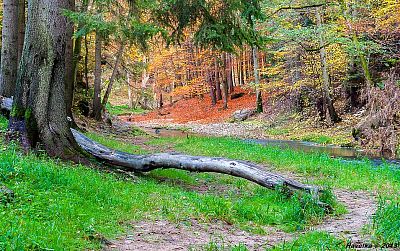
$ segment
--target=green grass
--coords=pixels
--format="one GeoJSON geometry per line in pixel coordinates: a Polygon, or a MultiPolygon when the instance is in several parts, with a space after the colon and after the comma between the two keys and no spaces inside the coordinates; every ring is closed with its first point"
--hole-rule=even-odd
{"type": "Polygon", "coordinates": [[[328,144],[332,144],[333,142],[333,141],[332,137],[324,135],[316,134],[311,134],[309,135],[304,136],[300,139],[303,141],[312,142],[325,145],[328,144]]]}
{"type": "Polygon", "coordinates": [[[8,120],[4,117],[0,115],[0,132],[4,133],[7,129],[8,125],[8,120]]]}
{"type": "Polygon", "coordinates": [[[197,248],[193,247],[189,248],[189,251],[233,251],[249,251],[245,244],[232,245],[226,244],[225,244],[222,239],[221,242],[217,242],[213,241],[204,246],[197,248]]]}
{"type": "MultiPolygon", "coordinates": [[[[310,196],[298,194],[289,198],[280,191],[271,191],[236,178],[228,179],[227,186],[234,185],[235,190],[225,189],[213,192],[197,193],[194,186],[203,185],[198,182],[208,181],[207,186],[219,177],[209,174],[209,180],[199,179],[186,172],[170,170],[163,170],[138,177],[134,182],[122,176],[67,163],[41,155],[22,155],[17,146],[13,144],[0,144],[0,181],[15,192],[15,201],[0,204],[0,250],[80,250],[101,248],[101,237],[112,239],[124,233],[129,228],[128,223],[133,221],[162,219],[177,222],[189,221],[194,218],[203,221],[221,220],[245,229],[262,232],[261,226],[270,225],[289,231],[302,229],[307,225],[321,220],[325,213],[310,196]],[[171,178],[160,179],[165,174],[171,178]]],[[[88,134],[93,138],[108,146],[135,153],[142,151],[113,139],[88,134]]],[[[6,129],[6,120],[0,119],[0,130],[6,129]]],[[[327,200],[333,199],[329,195],[327,200]]]]}
{"type": "Polygon", "coordinates": [[[339,240],[332,236],[326,233],[322,232],[310,232],[303,235],[297,239],[291,242],[281,244],[274,248],[267,250],[274,251],[297,251],[295,250],[302,251],[327,251],[331,250],[332,251],[347,250],[345,241],[339,240]]]}
{"type": "Polygon", "coordinates": [[[115,116],[125,115],[134,114],[143,114],[147,112],[147,111],[141,108],[131,109],[130,109],[128,105],[126,105],[112,106],[112,105],[108,103],[106,106],[107,111],[111,114],[115,116]]]}
{"type": "Polygon", "coordinates": [[[138,146],[113,138],[115,137],[110,136],[100,135],[96,133],[90,132],[88,132],[84,134],[89,138],[101,144],[110,148],[122,151],[133,154],[143,154],[148,152],[144,150],[138,146]]]}
{"type": "Polygon", "coordinates": [[[267,134],[272,136],[287,135],[290,131],[289,129],[279,128],[270,128],[265,131],[266,133],[267,134]]]}
{"type": "Polygon", "coordinates": [[[279,171],[286,171],[295,172],[305,177],[305,182],[336,188],[341,188],[355,190],[378,191],[382,194],[390,194],[394,192],[400,192],[400,170],[392,167],[386,164],[377,167],[367,160],[363,160],[356,162],[349,162],[338,159],[334,159],[325,154],[317,153],[306,153],[293,150],[247,143],[237,139],[223,138],[192,137],[188,138],[167,138],[153,139],[149,144],[158,145],[174,145],[176,150],[190,154],[212,156],[221,156],[230,158],[247,160],[268,165],[279,171]]]}
{"type": "Polygon", "coordinates": [[[378,210],[373,218],[372,231],[374,237],[373,241],[376,245],[381,246],[387,245],[396,247],[400,247],[400,201],[396,198],[391,198],[389,199],[381,199],[378,205],[378,210]]]}

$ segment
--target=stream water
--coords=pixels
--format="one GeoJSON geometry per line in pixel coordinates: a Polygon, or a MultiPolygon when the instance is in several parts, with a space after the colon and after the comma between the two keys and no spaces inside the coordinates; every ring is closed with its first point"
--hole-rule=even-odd
{"type": "MultiPolygon", "coordinates": [[[[241,139],[245,142],[267,146],[274,146],[282,148],[287,148],[300,151],[307,152],[315,152],[328,154],[329,156],[334,157],[341,158],[345,161],[359,161],[363,159],[368,158],[374,165],[378,166],[384,163],[390,164],[396,167],[396,168],[400,168],[400,159],[386,159],[381,156],[382,155],[370,153],[359,149],[348,147],[343,147],[331,145],[322,145],[314,143],[302,141],[283,140],[267,139],[241,139]]],[[[208,135],[204,135],[172,129],[154,128],[140,128],[150,134],[156,135],[159,137],[177,137],[200,136],[210,136],[208,135]]]]}

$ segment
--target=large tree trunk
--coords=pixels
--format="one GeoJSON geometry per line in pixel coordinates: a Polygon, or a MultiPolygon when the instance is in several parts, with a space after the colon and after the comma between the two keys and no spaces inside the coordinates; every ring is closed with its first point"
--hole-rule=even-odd
{"type": "Polygon", "coordinates": [[[258,113],[262,113],[263,111],[263,106],[262,93],[260,87],[260,77],[259,72],[258,53],[258,49],[255,45],[252,50],[253,57],[254,73],[255,82],[256,88],[256,110],[258,113]]]}
{"type": "Polygon", "coordinates": [[[25,42],[17,82],[17,90],[9,125],[11,131],[19,132],[25,146],[35,147],[40,143],[49,155],[78,160],[80,155],[76,153],[79,148],[69,128],[66,111],[64,90],[65,86],[65,57],[67,20],[60,12],[69,7],[69,0],[30,0],[28,6],[28,21],[26,31],[25,42]]]}
{"type": "Polygon", "coordinates": [[[334,107],[333,102],[330,91],[330,79],[328,71],[328,67],[327,60],[326,56],[325,43],[322,31],[322,21],[321,10],[319,6],[317,9],[316,7],[316,12],[317,26],[320,31],[319,37],[320,47],[321,47],[320,52],[321,61],[323,78],[323,86],[324,98],[324,102],[327,108],[327,112],[328,112],[332,123],[336,123],[342,121],[336,112],[336,111],[334,107]]]}
{"type": "Polygon", "coordinates": [[[105,108],[112,90],[113,84],[117,75],[120,62],[123,54],[124,49],[124,45],[122,42],[118,51],[114,67],[111,77],[110,76],[109,83],[107,89],[103,98],[102,105],[103,109],[105,108]]]}
{"type": "Polygon", "coordinates": [[[100,34],[96,34],[95,49],[95,70],[94,74],[95,78],[94,83],[94,89],[93,106],[92,117],[99,121],[100,119],[101,121],[102,114],[101,93],[101,83],[102,67],[101,63],[102,59],[102,39],[100,34]]]}
{"type": "Polygon", "coordinates": [[[18,10],[19,0],[4,0],[3,3],[2,42],[1,55],[0,90],[0,96],[5,96],[9,97],[14,96],[17,76],[18,64],[18,23],[19,19],[18,10]]]}

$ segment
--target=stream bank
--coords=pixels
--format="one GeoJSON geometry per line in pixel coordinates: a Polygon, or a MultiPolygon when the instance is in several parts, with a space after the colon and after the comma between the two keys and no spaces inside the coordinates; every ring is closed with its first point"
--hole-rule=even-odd
{"type": "Polygon", "coordinates": [[[199,136],[227,137],[238,138],[246,142],[268,146],[273,146],[292,149],[298,151],[324,153],[332,157],[343,158],[343,161],[355,161],[367,158],[376,166],[386,163],[400,168],[400,159],[387,159],[375,152],[369,152],[353,147],[346,147],[330,144],[325,145],[311,142],[297,140],[271,139],[265,132],[264,126],[260,124],[240,123],[227,123],[205,124],[188,123],[186,124],[175,124],[171,123],[167,124],[160,124],[152,122],[141,122],[139,123],[131,123],[131,124],[140,128],[150,134],[160,137],[187,137],[188,135],[199,136]]]}

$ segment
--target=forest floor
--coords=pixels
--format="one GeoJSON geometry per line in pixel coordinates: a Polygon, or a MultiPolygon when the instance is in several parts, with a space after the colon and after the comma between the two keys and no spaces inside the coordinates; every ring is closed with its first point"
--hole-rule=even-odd
{"type": "Polygon", "coordinates": [[[245,138],[295,140],[306,141],[325,145],[358,146],[351,134],[353,128],[362,119],[363,111],[353,114],[342,114],[342,122],[333,125],[329,125],[322,123],[314,116],[305,116],[312,118],[305,119],[301,114],[295,113],[280,112],[272,111],[275,107],[268,107],[265,113],[253,117],[247,121],[238,123],[232,123],[232,115],[235,111],[245,109],[254,109],[255,99],[255,95],[247,94],[244,96],[233,100],[229,100],[228,109],[223,109],[221,100],[216,106],[210,106],[211,101],[209,97],[188,99],[179,101],[175,104],[166,106],[162,109],[143,114],[139,114],[123,115],[119,117],[123,120],[130,122],[140,127],[155,128],[164,128],[187,131],[204,135],[245,138]]]}

